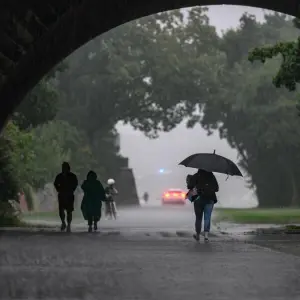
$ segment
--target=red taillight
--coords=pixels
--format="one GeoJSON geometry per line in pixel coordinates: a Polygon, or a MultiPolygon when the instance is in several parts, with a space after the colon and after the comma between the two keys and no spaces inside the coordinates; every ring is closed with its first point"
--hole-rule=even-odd
{"type": "Polygon", "coordinates": [[[181,192],[167,192],[163,194],[163,198],[166,199],[185,199],[186,196],[185,193],[181,192]]]}
{"type": "Polygon", "coordinates": [[[172,193],[172,196],[175,198],[185,198],[185,194],[183,193],[172,193]]]}

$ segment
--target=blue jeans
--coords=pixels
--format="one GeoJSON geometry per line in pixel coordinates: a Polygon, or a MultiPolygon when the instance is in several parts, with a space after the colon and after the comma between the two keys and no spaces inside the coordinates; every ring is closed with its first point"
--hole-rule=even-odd
{"type": "Polygon", "coordinates": [[[202,225],[202,221],[204,215],[204,232],[208,232],[210,231],[211,223],[211,217],[214,205],[214,203],[210,203],[206,204],[201,203],[201,200],[195,201],[194,202],[194,210],[196,218],[195,225],[195,230],[197,234],[200,234],[201,233],[202,225]]]}

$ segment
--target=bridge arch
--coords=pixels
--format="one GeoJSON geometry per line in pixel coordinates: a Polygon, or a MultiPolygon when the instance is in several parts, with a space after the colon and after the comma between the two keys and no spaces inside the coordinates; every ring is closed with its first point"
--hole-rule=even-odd
{"type": "Polygon", "coordinates": [[[295,16],[300,12],[300,5],[299,0],[280,1],[260,0],[152,0],[145,1],[131,0],[124,1],[120,0],[101,1],[97,0],[76,0],[72,1],[62,0],[58,2],[51,0],[39,1],[25,0],[21,2],[11,0],[0,2],[0,20],[1,24],[0,37],[0,129],[3,127],[8,117],[20,103],[24,97],[50,69],[75,50],[97,36],[117,26],[138,18],[163,11],[200,5],[237,5],[257,7],[276,11],[295,16]]]}

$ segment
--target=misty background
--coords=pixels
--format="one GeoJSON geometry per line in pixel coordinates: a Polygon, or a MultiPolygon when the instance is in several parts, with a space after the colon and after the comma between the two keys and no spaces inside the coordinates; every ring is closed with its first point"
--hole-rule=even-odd
{"type": "MultiPolygon", "coordinates": [[[[237,163],[237,151],[229,146],[226,140],[220,140],[218,133],[208,136],[206,132],[202,129],[200,125],[196,125],[193,129],[187,129],[184,122],[182,124],[169,133],[161,133],[158,139],[151,140],[145,137],[143,133],[136,131],[130,126],[118,124],[117,128],[120,134],[121,142],[121,154],[129,158],[129,163],[134,172],[138,190],[140,197],[146,190],[150,195],[150,201],[153,203],[158,203],[164,190],[171,188],[180,188],[185,189],[185,178],[187,174],[193,174],[195,170],[186,168],[177,164],[186,157],[196,152],[211,152],[215,149],[217,154],[223,155],[237,163]]],[[[220,186],[219,199],[219,205],[225,207],[253,207],[257,205],[257,200],[254,191],[248,188],[246,179],[232,177],[226,178],[226,176],[216,174],[220,186]]],[[[209,6],[209,10],[207,14],[210,19],[210,24],[216,27],[218,33],[222,36],[222,32],[238,26],[240,17],[246,12],[256,16],[257,21],[262,22],[264,14],[268,11],[262,9],[242,6],[220,5],[222,6],[209,6]]]]}

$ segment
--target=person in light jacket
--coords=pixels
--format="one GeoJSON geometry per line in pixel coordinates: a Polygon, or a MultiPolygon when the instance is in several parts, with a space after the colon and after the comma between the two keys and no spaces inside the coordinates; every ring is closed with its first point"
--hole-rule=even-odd
{"type": "Polygon", "coordinates": [[[107,187],[105,188],[106,198],[106,217],[110,218],[110,220],[113,216],[115,220],[117,218],[117,214],[115,201],[115,197],[118,193],[117,189],[115,187],[115,180],[113,179],[108,179],[107,183],[107,187]]]}

